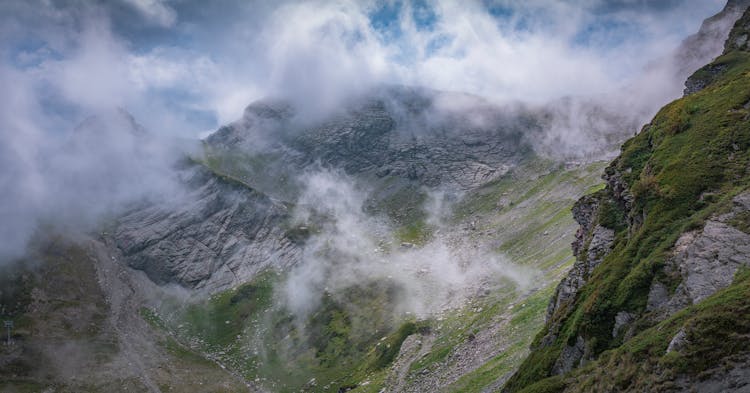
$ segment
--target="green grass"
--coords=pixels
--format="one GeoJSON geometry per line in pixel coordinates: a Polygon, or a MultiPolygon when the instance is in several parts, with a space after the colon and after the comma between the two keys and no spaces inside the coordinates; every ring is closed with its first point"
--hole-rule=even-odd
{"type": "Polygon", "coordinates": [[[221,149],[204,143],[202,155],[192,160],[206,167],[220,178],[263,193],[283,201],[289,202],[294,200],[301,190],[300,186],[296,181],[296,173],[291,172],[282,160],[282,156],[277,153],[265,153],[257,152],[253,153],[236,149],[221,149]]]}
{"type": "Polygon", "coordinates": [[[746,340],[750,332],[750,273],[747,269],[737,273],[733,285],[716,293],[698,305],[688,307],[656,325],[644,331],[616,349],[605,352],[595,361],[565,376],[546,379],[539,383],[528,387],[522,391],[555,392],[566,385],[569,391],[606,391],[628,389],[639,391],[661,391],[673,386],[672,380],[679,375],[686,375],[695,378],[707,378],[713,369],[726,370],[732,367],[732,360],[735,355],[745,354],[750,348],[750,341],[746,340]],[[666,350],[670,341],[681,328],[687,332],[687,344],[683,349],[666,354],[666,350]],[[553,386],[554,389],[543,390],[542,386],[553,386]]]}
{"type": "MultiPolygon", "coordinates": [[[[181,342],[196,342],[201,351],[212,355],[248,379],[259,378],[263,386],[274,391],[335,391],[339,387],[358,385],[356,392],[379,391],[406,337],[427,328],[436,338],[428,354],[409,365],[411,376],[449,360],[457,347],[479,332],[492,327],[502,315],[507,315],[507,331],[501,344],[505,349],[484,366],[460,379],[451,389],[455,391],[479,391],[516,367],[527,352],[535,331],[541,327],[548,299],[556,281],[573,260],[568,239],[560,234],[574,232],[575,224],[569,210],[582,190],[600,187],[599,174],[604,164],[598,163],[567,170],[552,162],[530,158],[512,173],[469,194],[456,208],[450,222],[460,226],[476,219],[479,231],[497,232],[497,251],[508,256],[515,262],[540,269],[544,287],[525,300],[509,281],[485,298],[479,299],[463,309],[447,312],[441,320],[417,321],[390,312],[397,296],[386,283],[366,283],[321,298],[319,307],[302,321],[275,305],[275,288],[284,279],[273,274],[262,275],[248,284],[187,307],[178,320],[171,320],[169,328],[178,332],[181,342]],[[316,382],[315,387],[307,384],[313,377],[316,382]],[[513,301],[519,301],[512,310],[508,308],[513,301]],[[498,208],[499,200],[509,202],[498,208]]],[[[378,183],[366,210],[368,214],[386,215],[395,226],[395,239],[420,246],[432,238],[434,229],[426,224],[426,214],[423,208],[427,196],[423,189],[395,180],[386,179],[378,183]]],[[[301,243],[317,230],[313,224],[304,228],[290,225],[287,231],[290,237],[301,243]]],[[[218,163],[209,163],[212,167],[219,168],[218,163]]]]}
{"type": "Polygon", "coordinates": [[[231,290],[213,296],[206,302],[192,305],[187,308],[184,318],[189,334],[201,336],[209,346],[226,346],[231,344],[235,341],[237,336],[242,334],[246,326],[266,308],[272,304],[273,287],[276,274],[271,270],[258,276],[251,282],[231,290]]]}
{"type": "Polygon", "coordinates": [[[419,220],[400,227],[396,229],[396,239],[403,243],[409,243],[417,245],[421,245],[430,240],[433,232],[429,226],[422,220],[419,220]]]}
{"type": "MultiPolygon", "coordinates": [[[[517,391],[547,377],[563,345],[583,335],[596,355],[621,344],[611,336],[615,313],[626,310],[638,315],[644,311],[647,295],[653,278],[661,272],[664,261],[678,237],[685,231],[701,227],[706,218],[729,205],[733,196],[750,184],[748,170],[750,139],[750,129],[741,108],[750,99],[750,54],[733,52],[716,60],[727,67],[720,77],[704,90],[669,104],[659,112],[649,126],[623,146],[622,153],[607,170],[608,174],[620,173],[634,196],[633,209],[628,214],[636,223],[628,229],[624,223],[625,213],[612,201],[611,190],[598,191],[596,195],[602,202],[598,218],[600,223],[617,231],[615,246],[579,293],[569,312],[558,324],[551,326],[558,338],[548,347],[536,347],[506,387],[511,391],[517,391]]],[[[649,327],[648,323],[640,323],[641,330],[649,327]]]]}
{"type": "Polygon", "coordinates": [[[175,331],[181,342],[198,342],[200,350],[217,359],[250,380],[260,378],[262,384],[273,391],[290,392],[302,389],[314,391],[335,391],[340,387],[357,385],[365,380],[377,381],[385,378],[384,371],[394,360],[404,339],[409,335],[428,328],[426,323],[406,320],[391,311],[401,293],[398,288],[384,282],[364,282],[360,285],[344,289],[340,293],[323,295],[317,308],[310,314],[301,319],[279,305],[275,288],[284,279],[271,270],[260,275],[249,283],[188,306],[178,317],[166,322],[147,308],[141,310],[142,317],[157,328],[175,331]],[[314,378],[316,382],[314,387],[308,383],[314,378]]]}
{"type": "Polygon", "coordinates": [[[488,361],[477,369],[463,376],[446,390],[454,392],[481,392],[502,377],[513,371],[523,357],[527,353],[529,344],[533,338],[533,334],[543,323],[546,308],[553,290],[553,286],[548,286],[543,291],[538,291],[518,305],[511,311],[511,318],[507,327],[504,331],[507,336],[505,340],[507,347],[498,355],[488,361]]]}

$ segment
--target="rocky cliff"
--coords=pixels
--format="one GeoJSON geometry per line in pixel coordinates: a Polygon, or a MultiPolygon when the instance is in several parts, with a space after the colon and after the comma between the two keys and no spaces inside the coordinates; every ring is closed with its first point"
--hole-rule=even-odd
{"type": "MultiPolygon", "coordinates": [[[[326,167],[341,168],[350,174],[380,178],[387,177],[398,177],[429,186],[447,185],[470,189],[497,178],[530,153],[531,147],[524,133],[539,133],[539,128],[530,115],[514,107],[498,107],[474,96],[398,86],[375,88],[364,96],[354,98],[343,108],[315,121],[294,118],[294,109],[290,104],[276,101],[261,101],[248,106],[242,119],[217,131],[206,140],[209,146],[224,155],[231,152],[246,154],[263,149],[265,156],[285,163],[298,171],[317,163],[326,167]]],[[[239,167],[229,168],[224,160],[224,168],[235,172],[244,168],[239,167]]]]}
{"type": "MultiPolygon", "coordinates": [[[[749,331],[747,287],[750,264],[750,205],[750,125],[748,118],[750,56],[746,42],[750,20],[749,10],[733,26],[722,55],[689,78],[687,96],[664,107],[639,135],[623,144],[621,155],[605,170],[606,189],[579,200],[572,212],[581,226],[573,246],[577,259],[571,272],[562,280],[548,308],[546,325],[536,338],[530,355],[506,386],[505,391],[553,392],[572,391],[681,391],[692,388],[701,391],[745,391],[750,385],[747,340],[749,331]]],[[[730,2],[728,9],[733,12],[741,5],[730,2]]]]}
{"type": "Polygon", "coordinates": [[[289,215],[288,206],[273,200],[237,181],[216,175],[201,165],[186,161],[180,173],[186,192],[172,199],[133,210],[119,218],[112,236],[129,267],[144,271],[156,284],[176,283],[189,288],[213,291],[241,284],[259,272],[271,266],[282,268],[292,265],[299,259],[300,248],[286,234],[286,221],[289,215]]]}
{"type": "Polygon", "coordinates": [[[442,187],[460,191],[469,190],[498,179],[532,153],[524,132],[536,132],[535,125],[516,111],[492,106],[475,97],[400,87],[379,89],[321,120],[303,122],[294,117],[294,108],[283,101],[262,101],[250,105],[240,120],[215,132],[204,143],[205,153],[182,165],[179,176],[187,192],[162,203],[134,209],[118,219],[112,235],[130,267],[144,271],[157,284],[175,283],[190,288],[214,292],[246,282],[267,267],[285,269],[296,264],[300,256],[299,239],[289,221],[289,212],[302,191],[301,179],[314,168],[340,170],[367,184],[373,192],[368,205],[372,213],[388,215],[399,225],[410,225],[423,218],[424,187],[442,187]],[[459,99],[471,101],[462,111],[440,107],[442,101],[459,99]]]}
{"type": "MultiPolygon", "coordinates": [[[[738,20],[750,3],[746,0],[729,0],[721,12],[714,16],[705,20],[700,28],[699,32],[687,38],[677,50],[674,61],[678,64],[679,76],[691,75],[697,69],[705,65],[705,59],[711,58],[721,51],[724,43],[732,28],[736,20],[738,20]]],[[[685,94],[690,94],[701,89],[703,85],[700,81],[690,77],[685,85],[685,94]]]]}

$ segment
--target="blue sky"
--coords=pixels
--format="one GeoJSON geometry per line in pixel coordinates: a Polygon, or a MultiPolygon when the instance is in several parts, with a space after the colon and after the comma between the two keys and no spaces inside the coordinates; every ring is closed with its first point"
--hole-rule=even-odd
{"type": "Polygon", "coordinates": [[[46,118],[38,125],[44,128],[69,127],[88,114],[107,107],[125,107],[149,127],[158,126],[178,135],[194,136],[239,117],[245,105],[267,95],[291,96],[303,104],[316,102],[321,110],[335,105],[344,97],[379,83],[398,83],[474,93],[496,100],[543,101],[570,94],[597,94],[615,89],[638,74],[647,63],[673,49],[685,36],[696,31],[702,20],[722,9],[721,0],[617,1],[589,0],[581,1],[561,0],[437,2],[425,1],[266,1],[114,0],[94,2],[76,0],[48,1],[4,1],[0,6],[2,72],[30,94],[29,110],[46,118]]]}

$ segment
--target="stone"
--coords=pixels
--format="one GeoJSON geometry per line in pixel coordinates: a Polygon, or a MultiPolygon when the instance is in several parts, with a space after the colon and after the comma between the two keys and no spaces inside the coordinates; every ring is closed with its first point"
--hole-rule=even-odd
{"type": "Polygon", "coordinates": [[[557,360],[552,369],[552,375],[559,375],[567,373],[579,365],[584,354],[586,343],[583,337],[578,336],[574,344],[565,346],[562,351],[559,358],[557,360]]]}
{"type": "Polygon", "coordinates": [[[615,322],[612,333],[612,337],[615,338],[621,333],[622,329],[634,321],[635,317],[632,313],[621,311],[616,314],[615,318],[615,322]]]}
{"type": "Polygon", "coordinates": [[[675,351],[679,351],[684,348],[687,343],[687,336],[686,332],[684,328],[681,328],[675,335],[671,340],[665,353],[670,353],[675,351]]]}

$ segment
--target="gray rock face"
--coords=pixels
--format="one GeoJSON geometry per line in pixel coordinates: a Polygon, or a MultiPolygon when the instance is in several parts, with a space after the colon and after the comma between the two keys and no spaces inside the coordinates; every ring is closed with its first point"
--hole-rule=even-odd
{"type": "Polygon", "coordinates": [[[607,184],[613,198],[625,212],[629,212],[626,218],[629,230],[631,234],[640,227],[644,219],[640,212],[634,212],[633,205],[634,198],[631,193],[628,185],[622,178],[622,174],[612,168],[608,168],[603,177],[607,184]]]}
{"type": "Polygon", "coordinates": [[[592,231],[591,238],[586,255],[586,272],[589,276],[593,271],[603,260],[606,255],[611,251],[614,240],[615,231],[610,229],[597,224],[592,231]]]}
{"type": "Polygon", "coordinates": [[[114,237],[117,245],[131,267],[142,270],[157,284],[176,283],[182,286],[210,291],[222,289],[247,281],[256,273],[269,266],[284,267],[297,262],[300,252],[297,246],[285,236],[280,224],[286,219],[287,212],[285,207],[254,191],[221,179],[198,166],[194,166],[184,170],[184,181],[190,189],[187,194],[177,199],[134,211],[120,218],[114,237]]]}
{"type": "MultiPolygon", "coordinates": [[[[740,30],[733,28],[750,4],[749,0],[728,1],[724,9],[718,14],[704,21],[698,33],[686,39],[678,51],[676,60],[683,70],[690,72],[699,68],[704,64],[706,59],[712,59],[722,53],[721,43],[724,42],[724,53],[732,49],[747,50],[747,36],[745,30],[750,30],[750,26],[740,30]],[[729,36],[728,41],[723,39],[729,36]]],[[[726,67],[706,66],[688,78],[685,83],[684,95],[689,95],[697,92],[708,86],[726,67]]]]}
{"type": "Polygon", "coordinates": [[[700,74],[696,74],[687,79],[685,85],[684,95],[688,95],[693,94],[702,90],[712,83],[712,82],[727,69],[726,65],[708,65],[710,66],[703,67],[700,74]]]}
{"type": "Polygon", "coordinates": [[[750,211],[750,192],[734,197],[734,211],[708,220],[702,230],[684,233],[676,242],[672,257],[666,266],[682,280],[670,297],[664,284],[656,281],[651,286],[648,299],[647,311],[657,311],[665,318],[685,306],[698,303],[717,291],[730,285],[738,269],[742,266],[750,266],[750,235],[737,229],[730,225],[732,219],[745,212],[750,211]]]}
{"type": "Polygon", "coordinates": [[[681,375],[675,381],[675,391],[710,393],[724,393],[728,392],[741,393],[750,393],[750,355],[744,354],[741,358],[734,359],[726,365],[720,363],[713,368],[705,371],[697,375],[681,375]]]}
{"type": "Polygon", "coordinates": [[[564,306],[573,301],[580,288],[584,285],[596,266],[600,264],[606,256],[611,250],[614,239],[614,231],[597,225],[592,230],[589,237],[590,243],[584,257],[579,257],[574,264],[567,276],[562,279],[547,309],[547,321],[550,321],[554,314],[564,306]]]}
{"type": "Polygon", "coordinates": [[[552,375],[560,375],[568,372],[579,365],[584,355],[586,343],[583,337],[578,336],[575,343],[564,347],[560,356],[554,365],[552,371],[552,375]]]}
{"type": "Polygon", "coordinates": [[[350,173],[364,174],[372,173],[379,177],[394,176],[415,181],[427,186],[452,185],[465,189],[473,188],[502,176],[529,149],[522,145],[519,134],[514,139],[501,130],[462,129],[444,133],[405,135],[395,129],[396,124],[383,105],[368,106],[364,111],[334,121],[315,131],[303,134],[295,141],[294,146],[306,154],[301,166],[306,166],[318,160],[328,166],[339,167],[350,173]]]}
{"type": "Polygon", "coordinates": [[[681,328],[675,335],[671,340],[666,351],[668,353],[682,350],[687,344],[687,334],[684,328],[681,328]]]}
{"type": "Polygon", "coordinates": [[[627,327],[635,318],[634,314],[627,312],[621,311],[616,314],[615,318],[615,322],[612,333],[613,338],[617,337],[622,331],[623,328],[627,327]]]}
{"type": "MultiPolygon", "coordinates": [[[[576,249],[577,258],[570,272],[561,281],[547,308],[546,320],[549,324],[557,313],[575,300],[575,296],[585,284],[595,268],[599,265],[611,250],[614,240],[614,230],[595,225],[590,209],[593,205],[585,203],[576,211],[574,208],[574,216],[583,228],[590,227],[583,239],[588,239],[588,245],[584,250],[576,249]]],[[[583,337],[579,336],[574,346],[566,346],[552,369],[553,375],[563,374],[580,365],[586,355],[586,343],[583,337]]],[[[547,345],[554,341],[556,333],[552,333],[542,340],[542,345],[547,345]]],[[[613,334],[619,332],[617,325],[613,334]]],[[[557,327],[555,327],[551,332],[556,332],[557,327]]],[[[629,318],[626,322],[630,322],[629,318]]]]}
{"type": "Polygon", "coordinates": [[[577,259],[567,276],[562,279],[556,290],[547,309],[546,321],[550,321],[558,310],[573,301],[578,291],[584,284],[593,271],[603,260],[611,250],[614,240],[614,230],[596,224],[596,216],[600,201],[596,196],[584,196],[573,206],[573,217],[580,225],[576,235],[576,239],[572,244],[573,252],[577,259]]]}
{"type": "MultiPolygon", "coordinates": [[[[651,285],[647,300],[647,311],[650,311],[658,309],[666,305],[669,301],[669,297],[670,295],[669,290],[666,285],[658,281],[654,281],[651,285]]],[[[671,310],[669,313],[670,315],[678,310],[671,310]]]]}
{"type": "Polygon", "coordinates": [[[371,96],[355,99],[345,108],[321,121],[306,123],[291,119],[293,110],[288,104],[259,102],[249,106],[243,119],[234,124],[221,129],[206,140],[212,146],[229,150],[260,144],[277,152],[283,161],[300,169],[319,164],[327,167],[340,168],[350,174],[379,177],[389,176],[402,178],[428,186],[444,185],[470,189],[500,177],[532,150],[523,135],[536,126],[529,121],[524,121],[517,110],[494,107],[475,97],[448,97],[454,99],[472,100],[471,110],[460,111],[438,108],[446,93],[402,87],[390,87],[374,91],[371,96]]]}
{"type": "Polygon", "coordinates": [[[734,275],[739,267],[750,265],[750,236],[726,224],[715,221],[708,221],[701,233],[685,233],[676,244],[677,253],[674,260],[684,280],[678,291],[683,290],[694,305],[719,290],[731,284],[734,275]]]}
{"type": "Polygon", "coordinates": [[[729,1],[726,8],[733,15],[738,15],[734,19],[736,22],[733,27],[728,38],[725,43],[724,49],[724,53],[733,50],[746,51],[750,51],[750,46],[748,42],[748,37],[750,34],[750,18],[746,10],[750,5],[750,0],[738,0],[736,1],[729,1]],[[743,15],[743,11],[746,13],[743,15]]]}
{"type": "Polygon", "coordinates": [[[572,249],[575,256],[581,255],[585,248],[585,245],[588,240],[588,236],[592,231],[594,225],[600,200],[594,196],[588,195],[583,197],[574,204],[572,211],[573,217],[580,226],[576,233],[575,240],[572,244],[572,249]]]}

